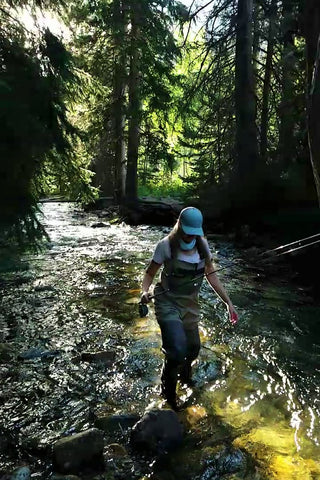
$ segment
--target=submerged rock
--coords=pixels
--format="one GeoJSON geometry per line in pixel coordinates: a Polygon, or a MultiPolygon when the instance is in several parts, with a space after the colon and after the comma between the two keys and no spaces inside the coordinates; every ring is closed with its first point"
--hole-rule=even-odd
{"type": "Polygon", "coordinates": [[[207,383],[215,381],[221,374],[221,363],[218,361],[209,361],[205,362],[202,362],[195,366],[194,371],[194,380],[197,387],[203,386],[207,383]]]}
{"type": "Polygon", "coordinates": [[[12,474],[10,478],[10,480],[29,480],[31,475],[30,468],[27,466],[22,466],[24,467],[17,468],[12,474]]]}
{"type": "Polygon", "coordinates": [[[183,437],[183,428],[178,416],[174,411],[169,409],[167,410],[152,410],[144,415],[134,426],[131,433],[131,443],[134,448],[148,451],[155,454],[160,454],[178,447],[182,443],[183,437]]]}
{"type": "Polygon", "coordinates": [[[224,447],[216,450],[210,455],[210,453],[208,457],[205,462],[207,466],[200,478],[200,480],[219,480],[221,477],[221,475],[226,475],[235,473],[240,472],[246,469],[247,463],[245,454],[239,449],[224,447]]]}
{"type": "Polygon", "coordinates": [[[57,474],[59,475],[53,475],[51,478],[51,480],[81,480],[80,477],[73,475],[63,475],[57,474]]]}
{"type": "Polygon", "coordinates": [[[241,450],[237,449],[229,449],[231,450],[224,449],[218,461],[218,465],[221,472],[230,474],[231,473],[235,473],[245,469],[246,465],[246,456],[241,450]]]}
{"type": "Polygon", "coordinates": [[[5,379],[10,376],[12,376],[13,370],[5,366],[1,365],[1,360],[0,362],[0,381],[4,380],[5,379]]]}
{"type": "Polygon", "coordinates": [[[110,227],[110,223],[98,222],[91,224],[91,228],[97,228],[110,227]]]}
{"type": "Polygon", "coordinates": [[[18,360],[32,360],[38,358],[44,359],[48,358],[52,358],[60,355],[62,351],[56,350],[43,350],[39,348],[30,348],[30,349],[26,351],[19,354],[18,356],[18,360]]]}
{"type": "Polygon", "coordinates": [[[80,357],[82,361],[97,363],[104,363],[110,365],[112,365],[115,360],[117,355],[116,351],[112,350],[108,351],[88,352],[82,352],[80,357]]]}
{"type": "Polygon", "coordinates": [[[6,363],[10,361],[14,355],[13,347],[5,343],[0,343],[0,363],[6,363]]]}
{"type": "Polygon", "coordinates": [[[39,292],[56,292],[56,290],[53,286],[49,285],[41,284],[39,284],[34,286],[34,291],[39,292]]]}
{"type": "Polygon", "coordinates": [[[103,432],[95,428],[93,428],[86,431],[60,439],[53,446],[53,462],[55,467],[59,472],[68,473],[78,473],[83,467],[92,466],[96,467],[102,464],[103,460],[102,456],[104,445],[103,436],[103,432]]]}

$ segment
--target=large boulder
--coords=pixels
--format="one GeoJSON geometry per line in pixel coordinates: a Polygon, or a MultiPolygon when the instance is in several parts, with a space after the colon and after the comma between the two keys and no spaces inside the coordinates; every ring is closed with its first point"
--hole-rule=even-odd
{"type": "Polygon", "coordinates": [[[154,409],[146,413],[133,427],[131,433],[131,445],[136,449],[148,451],[154,454],[161,454],[177,447],[182,443],[183,437],[183,428],[178,416],[174,411],[169,409],[161,410],[154,409]]]}
{"type": "Polygon", "coordinates": [[[125,222],[131,225],[147,224],[172,226],[176,221],[183,206],[183,203],[173,198],[167,198],[159,199],[148,197],[143,198],[132,202],[126,202],[126,204],[121,205],[120,213],[125,222]]]}
{"type": "Polygon", "coordinates": [[[104,445],[103,436],[103,432],[95,428],[88,429],[89,430],[70,436],[58,440],[53,446],[53,463],[56,470],[63,473],[78,473],[84,467],[92,466],[95,467],[103,464],[103,451],[104,445]]]}

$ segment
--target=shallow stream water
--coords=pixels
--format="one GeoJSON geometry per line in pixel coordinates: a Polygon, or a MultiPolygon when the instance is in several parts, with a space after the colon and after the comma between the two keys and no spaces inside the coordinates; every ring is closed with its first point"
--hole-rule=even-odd
{"type": "MultiPolygon", "coordinates": [[[[8,362],[3,354],[0,367],[1,426],[0,439],[5,445],[0,451],[0,474],[22,463],[31,465],[32,478],[45,479],[52,475],[52,466],[48,452],[51,444],[58,438],[90,428],[99,409],[113,414],[144,413],[147,409],[164,407],[164,403],[159,396],[160,374],[162,360],[160,332],[151,306],[147,317],[139,318],[137,306],[143,274],[156,242],[170,230],[166,227],[137,226],[107,224],[94,229],[94,223],[104,221],[94,213],[84,213],[69,203],[44,203],[43,207],[44,223],[51,240],[42,253],[2,261],[1,279],[0,343],[8,349],[8,362]],[[110,364],[81,362],[81,354],[110,350],[115,356],[110,364]]],[[[249,269],[240,252],[227,240],[213,236],[208,239],[218,267],[226,267],[218,273],[238,311],[240,319],[236,328],[229,324],[224,306],[205,283],[201,291],[201,332],[202,348],[194,369],[195,386],[193,390],[180,388],[179,395],[187,406],[180,416],[187,428],[184,446],[168,457],[167,468],[174,479],[201,478],[201,463],[209,450],[221,442],[242,449],[250,460],[247,470],[220,478],[245,479],[320,480],[320,395],[320,308],[301,290],[282,279],[268,278],[261,270],[249,269]]],[[[157,462],[151,463],[127,478],[157,478],[157,462]]]]}

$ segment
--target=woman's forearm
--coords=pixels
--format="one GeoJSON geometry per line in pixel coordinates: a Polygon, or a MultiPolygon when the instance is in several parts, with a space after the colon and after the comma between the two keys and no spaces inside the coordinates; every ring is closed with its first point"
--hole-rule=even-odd
{"type": "Polygon", "coordinates": [[[226,305],[232,305],[232,303],[227,293],[216,274],[208,272],[206,275],[207,280],[216,293],[220,298],[226,305]]]}
{"type": "Polygon", "coordinates": [[[161,265],[158,264],[153,261],[152,260],[146,271],[142,281],[142,292],[148,292],[151,285],[154,279],[154,278],[158,271],[161,265]]]}
{"type": "Polygon", "coordinates": [[[148,292],[151,285],[154,277],[150,275],[150,274],[146,272],[143,279],[142,284],[142,292],[148,292]]]}
{"type": "Polygon", "coordinates": [[[225,304],[227,307],[230,321],[234,326],[238,321],[238,316],[230,299],[227,293],[216,274],[215,269],[211,261],[210,263],[206,265],[205,272],[206,278],[208,282],[219,297],[225,304]]]}

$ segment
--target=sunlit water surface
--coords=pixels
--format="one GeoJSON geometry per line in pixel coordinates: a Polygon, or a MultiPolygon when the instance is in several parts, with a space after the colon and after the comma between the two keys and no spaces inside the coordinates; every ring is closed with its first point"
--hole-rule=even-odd
{"type": "MultiPolygon", "coordinates": [[[[1,432],[12,439],[12,450],[1,459],[3,468],[17,465],[22,460],[30,463],[38,478],[48,478],[51,470],[48,448],[57,438],[92,427],[97,412],[143,414],[147,409],[165,406],[159,395],[160,373],[162,359],[160,335],[152,305],[146,318],[139,318],[137,306],[144,269],[158,240],[168,232],[167,228],[143,226],[133,227],[123,224],[93,228],[94,223],[104,221],[94,213],[84,213],[68,203],[47,203],[43,205],[44,221],[51,244],[41,253],[7,265],[1,276],[1,343],[7,343],[15,354],[10,364],[0,364],[1,384],[1,432]],[[116,359],[109,365],[79,361],[82,352],[112,351],[116,359]]],[[[180,415],[187,428],[187,440],[184,447],[171,457],[171,469],[177,479],[196,478],[197,468],[204,450],[224,441],[244,450],[251,459],[251,468],[243,473],[225,478],[264,479],[320,479],[319,445],[320,331],[318,326],[320,310],[302,292],[282,279],[268,279],[261,270],[249,269],[233,245],[220,239],[209,239],[218,267],[226,267],[218,273],[238,310],[240,321],[235,328],[229,324],[224,307],[206,284],[201,290],[201,325],[202,349],[194,369],[196,384],[194,390],[180,388],[179,393],[187,408],[180,415]]],[[[145,474],[153,478],[152,465],[145,474]]]]}

